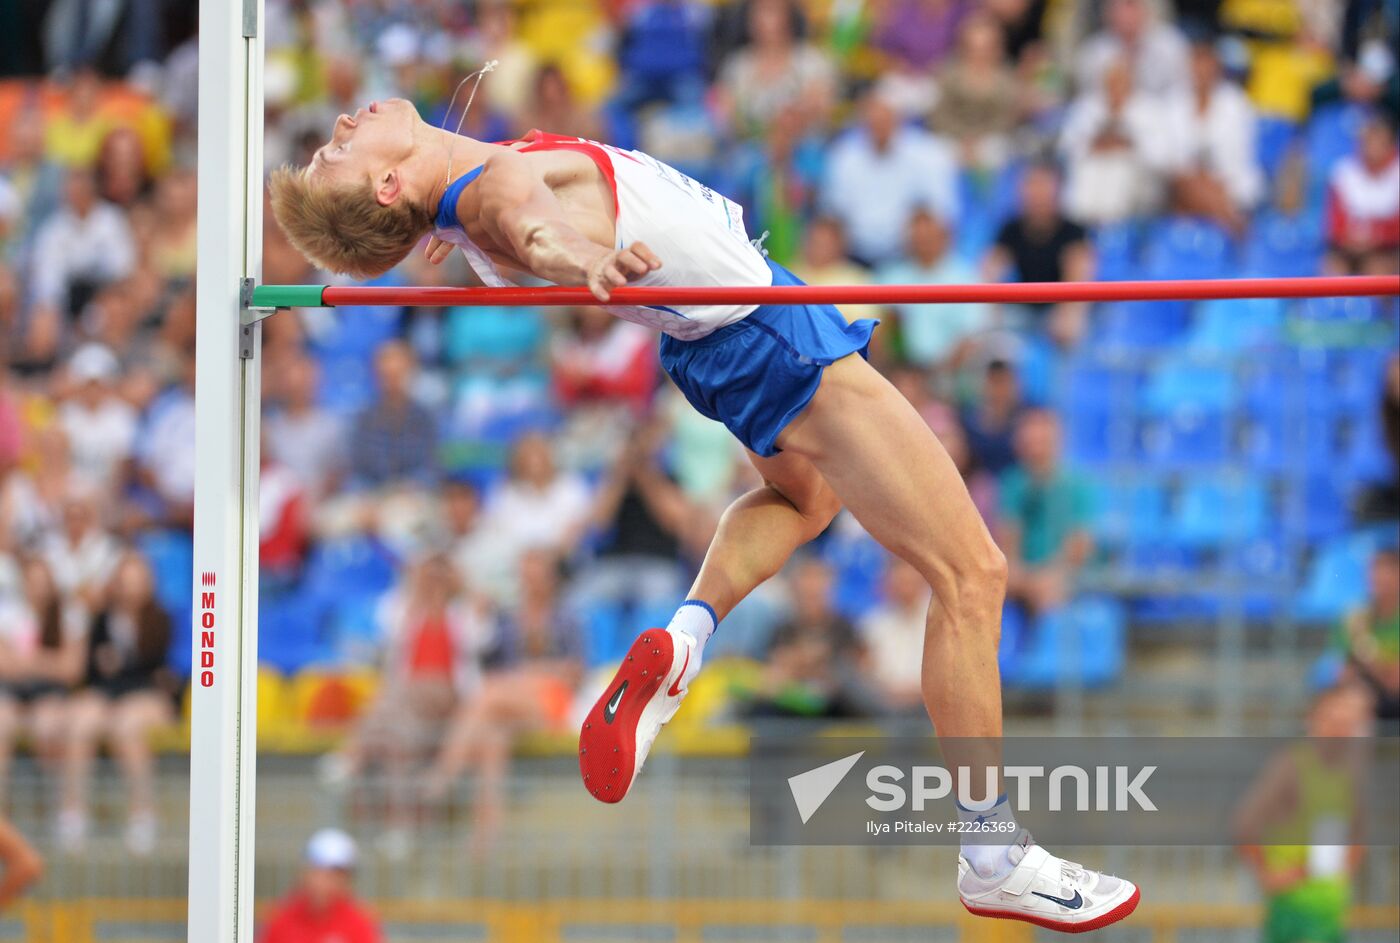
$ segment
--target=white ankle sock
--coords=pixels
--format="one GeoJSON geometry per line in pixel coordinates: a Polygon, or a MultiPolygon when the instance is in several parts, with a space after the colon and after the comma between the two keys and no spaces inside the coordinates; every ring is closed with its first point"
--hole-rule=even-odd
{"type": "MultiPolygon", "coordinates": [[[[695,648],[692,658],[692,665],[698,667],[705,645],[717,628],[717,622],[714,611],[708,604],[698,600],[685,600],[678,609],[669,624],[667,629],[687,634],[695,643],[695,648]]],[[[686,673],[693,676],[693,668],[686,673]]]]}
{"type": "Polygon", "coordinates": [[[1008,855],[1019,832],[1008,796],[1003,794],[998,797],[980,802],[970,802],[966,808],[960,801],[955,803],[960,821],[967,823],[996,823],[997,831],[974,834],[964,833],[961,844],[961,853],[981,878],[994,880],[1003,877],[1015,867],[1008,855]]]}

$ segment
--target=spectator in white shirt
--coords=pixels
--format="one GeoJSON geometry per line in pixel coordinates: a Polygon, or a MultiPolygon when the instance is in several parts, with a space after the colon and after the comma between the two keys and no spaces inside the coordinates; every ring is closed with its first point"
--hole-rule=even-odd
{"type": "Polygon", "coordinates": [[[1081,92],[1100,91],[1108,72],[1115,62],[1125,59],[1131,67],[1137,87],[1148,96],[1162,96],[1185,89],[1188,66],[1188,45],[1178,29],[1161,18],[1156,0],[1108,0],[1103,29],[1086,39],[1076,57],[1076,79],[1081,92]]]}
{"type": "Polygon", "coordinates": [[[1125,60],[1119,60],[1106,69],[1100,89],[1082,93],[1069,108],[1058,146],[1065,162],[1065,209],[1068,215],[1087,224],[1113,223],[1147,214],[1160,205],[1162,194],[1161,166],[1165,161],[1161,144],[1161,113],[1155,102],[1135,89],[1132,69],[1125,60]]]}
{"type": "Polygon", "coordinates": [[[582,535],[592,508],[589,490],[581,477],[557,470],[550,441],[543,434],[531,433],[518,440],[511,456],[508,477],[488,502],[484,525],[486,532],[496,535],[500,554],[515,559],[526,550],[545,548],[565,558],[573,551],[582,535]]]}
{"type": "Polygon", "coordinates": [[[957,218],[957,165],[954,151],[946,142],[921,128],[903,124],[892,90],[878,85],[863,99],[860,124],[832,144],[820,199],[826,211],[844,224],[852,256],[870,266],[899,258],[909,221],[919,207],[927,208],[944,218],[957,218]]]}
{"type": "Polygon", "coordinates": [[[75,317],[98,288],[128,275],[135,264],[134,241],[125,216],[118,208],[99,199],[94,174],[89,170],[71,170],[65,181],[65,204],[39,229],[31,264],[33,307],[28,340],[30,356],[39,360],[53,357],[61,342],[65,318],[75,317]]]}
{"type": "Polygon", "coordinates": [[[796,105],[807,120],[820,126],[831,106],[838,82],[837,70],[826,52],[799,34],[800,5],[790,0],[753,0],[747,9],[748,43],[723,60],[714,89],[715,104],[725,123],[741,136],[758,137],[783,109],[796,105]]]}
{"type": "Polygon", "coordinates": [[[110,493],[120,482],[126,461],[131,457],[138,423],[136,410],[116,393],[113,384],[119,379],[120,369],[116,356],[105,346],[89,343],[79,348],[67,363],[67,378],[71,386],[71,395],[59,410],[59,422],[69,440],[74,473],[85,483],[110,493]]]}
{"type": "Polygon", "coordinates": [[[27,732],[31,749],[46,767],[54,764],[63,752],[67,693],[82,678],[87,624],[81,613],[61,596],[49,565],[41,557],[5,558],[0,560],[5,569],[15,568],[18,585],[0,594],[0,802],[4,801],[11,761],[19,734],[27,732]]]}
{"type": "Polygon", "coordinates": [[[1397,145],[1395,120],[1377,112],[1362,129],[1356,152],[1336,162],[1330,172],[1327,201],[1328,270],[1338,273],[1393,274],[1400,265],[1400,149],[1397,145]]]}
{"type": "Polygon", "coordinates": [[[512,600],[516,587],[516,573],[512,572],[511,560],[502,559],[495,536],[484,524],[480,496],[475,486],[464,480],[448,480],[440,490],[441,503],[438,518],[442,531],[439,536],[468,591],[491,605],[512,600]]]}
{"type": "Polygon", "coordinates": [[[344,472],[347,461],[345,430],[342,420],[317,404],[317,394],[320,387],[320,370],[315,361],[305,355],[298,354],[289,358],[280,372],[280,408],[267,418],[266,440],[272,456],[292,471],[309,490],[313,498],[330,493],[344,472]]]}
{"type": "Polygon", "coordinates": [[[50,568],[59,592],[81,604],[88,613],[96,612],[103,604],[107,583],[120,556],[120,548],[115,539],[102,526],[100,508],[103,495],[94,488],[74,484],[63,502],[61,528],[48,536],[42,547],[43,556],[50,568]]]}
{"type": "Polygon", "coordinates": [[[924,637],[926,629],[929,601],[929,588],[913,567],[899,558],[889,556],[883,582],[883,601],[867,615],[858,626],[865,645],[871,677],[888,709],[897,713],[918,713],[924,708],[920,683],[924,637]]]}
{"type": "Polygon", "coordinates": [[[1255,149],[1255,112],[1243,90],[1224,78],[1214,43],[1203,41],[1192,45],[1190,63],[1190,88],[1169,98],[1159,119],[1157,134],[1166,147],[1166,168],[1172,176],[1176,208],[1184,213],[1213,219],[1237,235],[1247,224],[1247,214],[1264,195],[1264,178],[1255,149]]]}

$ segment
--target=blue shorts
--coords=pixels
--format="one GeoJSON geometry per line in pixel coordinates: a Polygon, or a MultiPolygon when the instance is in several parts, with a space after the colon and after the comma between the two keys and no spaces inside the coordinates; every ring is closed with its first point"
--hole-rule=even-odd
{"type": "MultiPolygon", "coordinates": [[[[852,353],[865,355],[877,320],[867,318],[850,323],[831,305],[776,305],[759,307],[743,319],[697,340],[685,342],[663,334],[660,347],[661,364],[692,406],[703,415],[724,424],[747,448],[764,457],[778,454],[774,442],[785,426],[805,408],[818,388],[824,367],[852,353]]],[[[774,285],[799,285],[803,283],[780,265],[769,261],[774,285]]]]}

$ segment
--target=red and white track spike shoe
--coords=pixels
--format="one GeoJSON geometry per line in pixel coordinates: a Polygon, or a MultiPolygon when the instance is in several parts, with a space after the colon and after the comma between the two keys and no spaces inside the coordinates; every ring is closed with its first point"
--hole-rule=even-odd
{"type": "Polygon", "coordinates": [[[967,910],[976,915],[1022,921],[1063,933],[1083,933],[1103,928],[1126,918],[1136,909],[1140,899],[1140,890],[1129,881],[1094,871],[1057,857],[1035,844],[1029,833],[1022,829],[1009,853],[1015,866],[1010,873],[997,880],[983,879],[960,855],[958,888],[961,901],[967,910]]]}
{"type": "Polygon", "coordinates": [[[692,668],[695,642],[685,633],[660,628],[644,631],[630,648],[612,681],[587,715],[580,733],[579,752],[581,774],[587,791],[602,802],[617,803],[628,793],[662,726],[673,717],[686,693],[688,683],[698,669],[698,663],[692,668]]]}

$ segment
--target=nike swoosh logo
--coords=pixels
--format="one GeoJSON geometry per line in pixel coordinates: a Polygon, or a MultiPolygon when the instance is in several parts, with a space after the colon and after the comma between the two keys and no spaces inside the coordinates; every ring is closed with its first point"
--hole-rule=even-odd
{"type": "Polygon", "coordinates": [[[628,680],[623,682],[605,707],[603,714],[603,719],[605,723],[611,724],[615,716],[623,695],[628,686],[628,680]]]}
{"type": "Polygon", "coordinates": [[[674,697],[678,696],[682,693],[679,686],[685,675],[688,665],[690,650],[687,648],[686,657],[682,669],[677,678],[667,692],[668,696],[674,697]]]}
{"type": "Polygon", "coordinates": [[[1034,895],[1058,904],[1072,910],[1080,909],[1083,905],[1083,899],[1081,893],[1076,891],[1071,899],[1061,898],[1039,892],[1032,892],[1034,895]]]}

